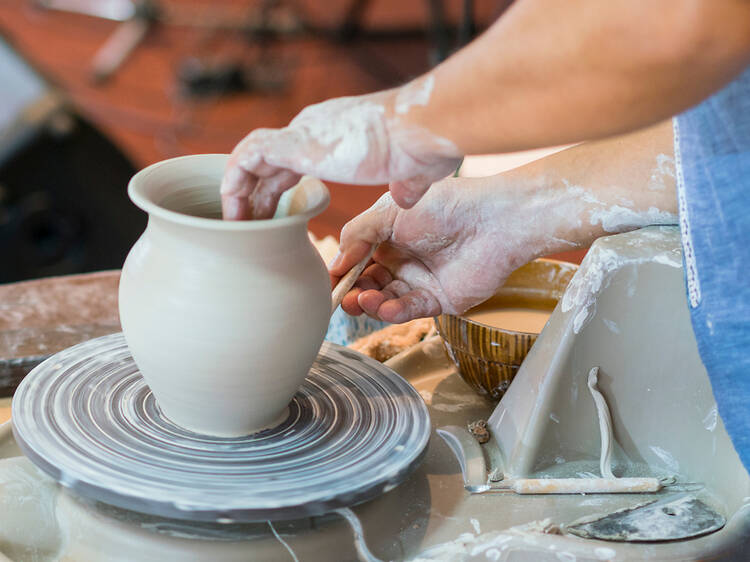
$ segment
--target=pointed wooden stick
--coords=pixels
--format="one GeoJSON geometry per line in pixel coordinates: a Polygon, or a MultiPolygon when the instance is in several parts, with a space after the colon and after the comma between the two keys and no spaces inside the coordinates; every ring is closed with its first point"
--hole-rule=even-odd
{"type": "Polygon", "coordinates": [[[341,303],[344,297],[351,289],[368,264],[372,257],[377,246],[375,244],[370,250],[363,260],[354,265],[347,273],[342,276],[332,292],[332,306],[331,313],[332,315],[341,303]]]}

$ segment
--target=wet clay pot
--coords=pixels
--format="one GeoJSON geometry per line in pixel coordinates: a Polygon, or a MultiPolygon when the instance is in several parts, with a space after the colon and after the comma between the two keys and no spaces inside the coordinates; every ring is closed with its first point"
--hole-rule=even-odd
{"type": "Polygon", "coordinates": [[[149,215],[147,228],[130,252],[124,264],[119,289],[119,308],[123,331],[133,357],[165,415],[176,424],[198,433],[227,437],[245,435],[284,421],[287,405],[306,376],[324,338],[330,314],[330,283],[325,266],[307,236],[307,221],[324,210],[330,201],[326,187],[319,181],[308,177],[286,194],[275,219],[231,222],[221,220],[219,185],[227,160],[227,155],[199,155],[172,159],[149,166],[134,176],[127,190],[132,201],[149,215]]]}

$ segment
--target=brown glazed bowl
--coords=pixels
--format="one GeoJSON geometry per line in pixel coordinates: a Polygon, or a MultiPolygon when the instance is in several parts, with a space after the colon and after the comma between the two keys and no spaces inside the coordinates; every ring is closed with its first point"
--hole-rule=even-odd
{"type": "MultiPolygon", "coordinates": [[[[494,400],[499,400],[504,394],[527,354],[537,338],[539,334],[514,331],[490,326],[467,318],[475,309],[471,309],[461,316],[446,314],[435,317],[436,325],[448,354],[457,367],[462,378],[478,393],[494,400]]],[[[537,259],[514,271],[495,295],[480,305],[483,309],[494,304],[508,306],[553,309],[579,266],[571,263],[545,259],[537,259]]]]}

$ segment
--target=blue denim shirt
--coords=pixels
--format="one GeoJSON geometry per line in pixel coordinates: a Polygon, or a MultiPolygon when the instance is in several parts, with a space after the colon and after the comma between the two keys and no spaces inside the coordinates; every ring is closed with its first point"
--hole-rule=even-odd
{"type": "Polygon", "coordinates": [[[750,66],[740,76],[718,93],[674,119],[676,168],[680,219],[687,290],[693,328],[702,360],[708,372],[720,415],[744,466],[750,470],[750,66]]]}

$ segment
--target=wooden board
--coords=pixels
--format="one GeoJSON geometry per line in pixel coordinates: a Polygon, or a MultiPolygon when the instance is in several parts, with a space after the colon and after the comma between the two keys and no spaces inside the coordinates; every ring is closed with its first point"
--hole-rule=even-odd
{"type": "Polygon", "coordinates": [[[23,377],[35,366],[55,352],[92,338],[120,331],[117,296],[120,271],[107,271],[97,273],[50,278],[4,285],[0,285],[0,396],[10,395],[23,377]]]}

